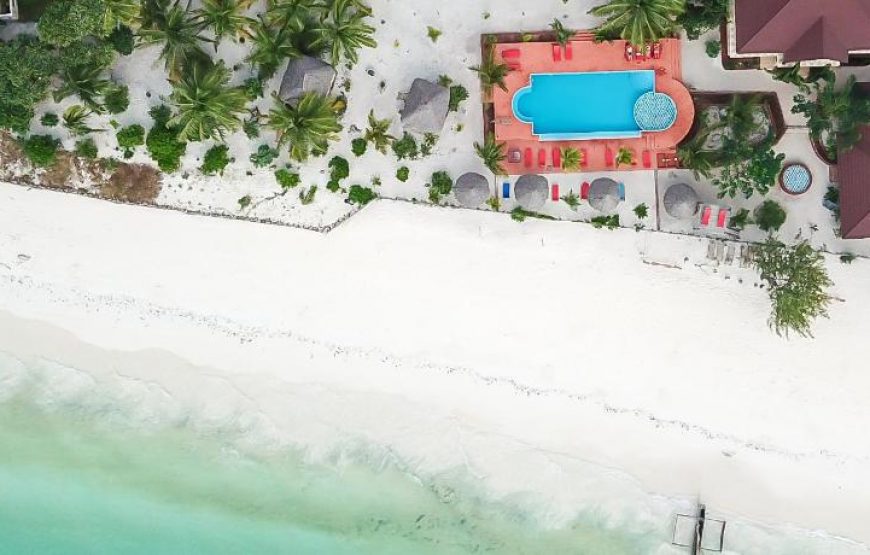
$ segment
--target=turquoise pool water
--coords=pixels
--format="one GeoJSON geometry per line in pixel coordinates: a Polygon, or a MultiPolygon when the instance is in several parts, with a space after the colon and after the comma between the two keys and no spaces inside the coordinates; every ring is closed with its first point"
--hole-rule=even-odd
{"type": "Polygon", "coordinates": [[[640,137],[641,129],[635,120],[634,105],[643,94],[654,91],[655,75],[652,70],[633,71],[538,74],[531,75],[531,84],[517,92],[513,100],[513,111],[519,121],[533,124],[533,132],[543,140],[568,140],[602,138],[625,138],[640,137]]]}

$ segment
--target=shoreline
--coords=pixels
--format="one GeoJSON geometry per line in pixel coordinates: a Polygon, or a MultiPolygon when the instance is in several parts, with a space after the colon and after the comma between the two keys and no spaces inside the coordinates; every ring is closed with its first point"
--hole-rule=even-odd
{"type": "MultiPolygon", "coordinates": [[[[208,415],[244,414],[227,396],[208,397],[202,379],[218,380],[266,414],[276,437],[326,452],[350,435],[384,446],[425,472],[436,473],[465,463],[496,496],[534,491],[564,520],[589,492],[569,491],[580,464],[634,476],[646,490],[684,499],[699,495],[717,515],[819,528],[867,542],[861,492],[870,492],[870,481],[861,474],[870,454],[858,444],[868,410],[853,402],[866,379],[852,356],[825,356],[825,348],[837,344],[843,326],[856,331],[866,301],[859,294],[865,265],[832,269],[839,294],[849,301],[833,308],[832,321],[820,326],[817,342],[772,340],[763,326],[766,298],[749,284],[692,269],[674,270],[643,265],[637,253],[678,248],[690,243],[544,223],[517,227],[503,218],[390,205],[375,206],[328,236],[221,221],[205,222],[150,211],[0,186],[0,264],[0,308],[17,319],[0,318],[9,347],[46,355],[36,338],[49,334],[42,324],[25,324],[16,318],[38,320],[73,333],[79,341],[140,358],[159,348],[213,373],[173,376],[167,369],[142,371],[138,376],[208,415]],[[704,300],[726,321],[718,335],[692,347],[705,335],[687,320],[704,300]],[[751,338],[771,349],[777,372],[762,366],[742,370],[732,365],[761,352],[759,345],[729,345],[751,338]],[[639,285],[656,280],[656,295],[629,319],[607,312],[607,306],[635,309],[639,285]],[[652,336],[665,317],[682,322],[690,343],[652,336]],[[525,304],[500,303],[500,276],[511,276],[525,304]],[[561,298],[557,291],[603,283],[599,297],[561,298]],[[692,362],[718,343],[717,366],[700,375],[692,362]],[[687,306],[671,306],[673,315],[654,310],[679,290],[687,306]],[[614,328],[621,323],[620,333],[588,338],[581,330],[614,328]],[[506,457],[499,441],[514,446],[524,457],[506,457]],[[704,439],[692,429],[716,430],[722,435],[704,439]],[[518,340],[531,347],[520,354],[509,350],[518,340]],[[443,288],[436,299],[426,294],[436,282],[443,288]],[[799,411],[819,417],[811,429],[799,411]],[[753,445],[778,447],[781,453],[753,449],[753,445]],[[285,399],[295,397],[301,405],[290,409],[285,399]],[[670,353],[670,365],[655,363],[670,353]]],[[[74,358],[74,353],[60,349],[57,358],[74,358]]]]}

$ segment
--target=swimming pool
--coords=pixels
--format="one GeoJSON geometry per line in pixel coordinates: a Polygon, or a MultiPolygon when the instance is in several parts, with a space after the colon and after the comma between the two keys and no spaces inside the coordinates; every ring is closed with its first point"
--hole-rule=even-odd
{"type": "Polygon", "coordinates": [[[627,138],[640,137],[641,131],[650,130],[661,131],[672,125],[676,116],[676,109],[670,97],[655,92],[655,73],[651,70],[532,74],[530,85],[518,91],[513,98],[513,113],[520,122],[532,124],[534,133],[542,140],[570,140],[604,138],[627,138]],[[642,128],[638,123],[635,112],[635,106],[642,97],[649,100],[650,94],[656,97],[662,97],[663,102],[649,103],[673,111],[656,118],[640,118],[640,122],[654,120],[661,128],[654,129],[642,128]]]}

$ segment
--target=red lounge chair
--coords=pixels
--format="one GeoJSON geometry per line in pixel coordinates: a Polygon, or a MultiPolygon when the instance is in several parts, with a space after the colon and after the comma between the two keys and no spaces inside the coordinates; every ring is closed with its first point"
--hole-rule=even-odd
{"type": "Polygon", "coordinates": [[[569,42],[565,45],[565,60],[569,61],[573,59],[573,49],[572,44],[573,43],[569,42]]]}
{"type": "Polygon", "coordinates": [[[586,149],[581,148],[580,150],[581,160],[581,167],[585,167],[588,163],[588,159],[586,149]]]}
{"type": "Polygon", "coordinates": [[[625,59],[630,62],[634,60],[634,50],[631,44],[630,43],[626,43],[625,48],[625,59]]]}
{"type": "Polygon", "coordinates": [[[506,64],[511,71],[520,71],[522,68],[521,64],[518,62],[511,61],[507,61],[506,64]]]}
{"type": "Polygon", "coordinates": [[[614,155],[612,150],[608,147],[606,147],[605,152],[605,161],[606,167],[613,167],[614,165],[614,155]]]}
{"type": "Polygon", "coordinates": [[[521,53],[519,49],[513,48],[511,49],[507,49],[502,51],[501,55],[503,59],[516,59],[520,57],[521,53]]]}
{"type": "Polygon", "coordinates": [[[530,168],[532,167],[533,159],[533,153],[531,148],[526,148],[524,152],[524,164],[526,168],[530,168]]]}
{"type": "Polygon", "coordinates": [[[580,190],[581,195],[580,195],[582,200],[588,200],[590,185],[588,182],[583,182],[581,186],[581,192],[580,190]]]}
{"type": "Polygon", "coordinates": [[[546,165],[546,161],[547,157],[546,154],[546,150],[542,148],[540,148],[538,152],[538,164],[539,168],[544,168],[546,165]]]}
{"type": "Polygon", "coordinates": [[[560,62],[562,59],[562,48],[560,44],[556,43],[557,44],[552,44],[552,54],[554,62],[560,62]]]}
{"type": "Polygon", "coordinates": [[[553,164],[555,168],[561,169],[562,165],[561,160],[561,151],[559,147],[552,147],[552,158],[553,164]]]}
{"type": "Polygon", "coordinates": [[[648,150],[644,150],[642,156],[643,167],[646,168],[651,168],[652,166],[652,161],[651,152],[648,150]]]}
{"type": "Polygon", "coordinates": [[[552,186],[551,193],[551,197],[553,202],[559,201],[560,197],[559,192],[559,186],[556,182],[552,186]]]}
{"type": "Polygon", "coordinates": [[[712,212],[712,208],[709,206],[705,206],[701,215],[701,219],[700,221],[702,226],[708,226],[711,218],[712,212]]]}
{"type": "Polygon", "coordinates": [[[660,59],[662,56],[662,46],[660,42],[657,42],[652,45],[652,55],[653,59],[660,59]]]}
{"type": "Polygon", "coordinates": [[[717,228],[724,228],[728,215],[728,209],[720,209],[717,218],[717,228]]]}

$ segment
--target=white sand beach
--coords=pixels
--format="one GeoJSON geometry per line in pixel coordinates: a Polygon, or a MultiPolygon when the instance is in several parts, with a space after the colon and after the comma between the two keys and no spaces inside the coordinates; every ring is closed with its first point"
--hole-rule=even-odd
{"type": "Polygon", "coordinates": [[[523,499],[556,527],[592,507],[617,524],[634,502],[639,517],[664,529],[675,506],[689,510],[698,499],[729,522],[725,544],[731,553],[815,552],[864,553],[870,538],[865,520],[870,511],[870,446],[865,439],[870,416],[864,393],[870,384],[862,322],[869,309],[870,266],[862,259],[847,267],[832,258],[829,267],[838,301],[815,329],[816,339],[778,338],[765,325],[769,301],[750,270],[708,265],[702,239],[628,230],[610,231],[563,223],[536,221],[520,225],[501,215],[380,201],[327,234],[122,205],[2,184],[0,196],[0,351],[62,365],[44,364],[51,386],[43,393],[46,401],[83,397],[98,389],[128,404],[142,423],[187,420],[202,428],[233,425],[252,441],[298,447],[315,459],[363,448],[386,452],[419,476],[461,472],[495,499],[523,499]],[[68,368],[89,368],[88,376],[68,368]]]}

